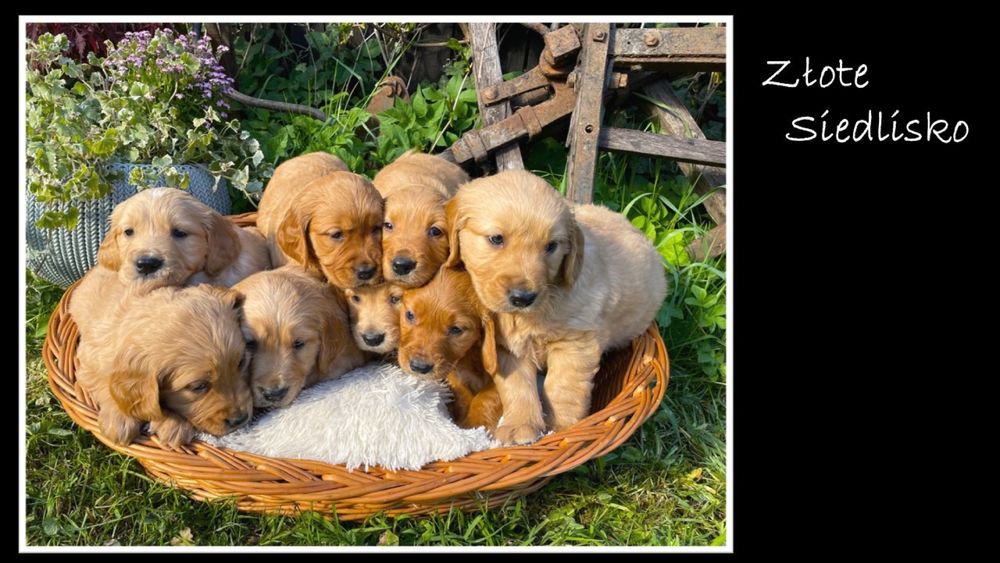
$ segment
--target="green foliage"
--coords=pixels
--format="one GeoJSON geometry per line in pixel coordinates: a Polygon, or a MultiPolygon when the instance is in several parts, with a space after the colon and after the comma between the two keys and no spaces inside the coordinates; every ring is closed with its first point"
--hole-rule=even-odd
{"type": "Polygon", "coordinates": [[[387,45],[374,34],[366,36],[358,47],[351,47],[346,38],[349,32],[359,30],[358,25],[328,25],[324,32],[310,31],[305,35],[309,47],[300,53],[287,39],[276,37],[281,28],[266,27],[255,29],[248,40],[238,39],[234,45],[238,58],[248,60],[240,74],[240,89],[259,97],[318,107],[329,117],[324,123],[308,116],[286,114],[258,108],[246,108],[247,118],[243,123],[255,136],[264,140],[261,147],[266,161],[275,165],[291,157],[314,151],[326,151],[338,156],[355,172],[371,175],[410,148],[434,152],[450,146],[460,135],[478,125],[478,109],[469,60],[471,49],[457,41],[449,42],[455,57],[444,69],[444,74],[438,84],[424,84],[418,87],[409,101],[397,98],[393,106],[378,115],[377,132],[372,128],[375,122],[365,108],[378,81],[371,77],[387,76],[409,42],[397,41],[387,45]],[[387,68],[379,61],[390,61],[387,68]]]}
{"type": "Polygon", "coordinates": [[[418,89],[411,98],[410,103],[397,99],[394,107],[379,114],[380,128],[378,140],[378,159],[383,165],[391,162],[410,148],[425,152],[438,152],[450,146],[464,133],[478,125],[478,112],[475,90],[472,86],[468,67],[452,66],[453,70],[466,72],[445,75],[444,85],[438,87],[427,85],[418,89]]]}
{"type": "Polygon", "coordinates": [[[44,34],[28,45],[27,96],[27,136],[28,188],[42,204],[65,204],[46,212],[37,224],[44,228],[63,226],[73,229],[79,217],[75,202],[107,195],[116,176],[104,167],[111,162],[149,162],[157,168],[144,174],[139,170],[130,179],[141,189],[156,184],[185,188],[189,179],[175,168],[175,164],[204,164],[217,181],[222,177],[251,198],[258,197],[271,169],[261,166],[263,155],[256,140],[226,113],[228,106],[221,94],[229,86],[206,39],[196,40],[193,35],[175,37],[171,30],[158,30],[154,35],[147,32],[128,34],[117,46],[109,45],[106,59],[90,54],[87,63],[79,63],[61,55],[69,40],[63,35],[44,34]]]}

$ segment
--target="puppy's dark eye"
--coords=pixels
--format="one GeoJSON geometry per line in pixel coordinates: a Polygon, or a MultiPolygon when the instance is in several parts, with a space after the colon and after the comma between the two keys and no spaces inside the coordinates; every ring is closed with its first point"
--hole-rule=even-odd
{"type": "Polygon", "coordinates": [[[557,248],[558,246],[558,242],[556,241],[551,241],[546,245],[545,250],[545,252],[549,254],[553,253],[557,248]]]}
{"type": "Polygon", "coordinates": [[[360,303],[360,297],[357,295],[352,295],[351,298],[352,302],[356,303],[360,303]]]}
{"type": "Polygon", "coordinates": [[[207,391],[211,386],[210,382],[206,381],[200,381],[190,384],[188,387],[190,391],[197,393],[203,393],[207,391]]]}
{"type": "Polygon", "coordinates": [[[448,328],[448,334],[453,336],[462,334],[465,330],[456,325],[454,325],[448,328]]]}
{"type": "Polygon", "coordinates": [[[393,224],[390,222],[385,222],[383,225],[384,230],[387,231],[392,231],[393,229],[393,224]]]}
{"type": "Polygon", "coordinates": [[[435,238],[440,237],[443,233],[440,228],[436,227],[437,226],[433,226],[428,230],[428,235],[433,238],[435,238]]]}
{"type": "Polygon", "coordinates": [[[389,299],[389,303],[392,305],[397,305],[400,301],[400,297],[396,295],[390,295],[389,299]]]}
{"type": "Polygon", "coordinates": [[[407,321],[412,323],[415,319],[415,316],[413,312],[408,310],[407,312],[406,310],[405,316],[407,321]]]}
{"type": "Polygon", "coordinates": [[[127,228],[123,230],[124,235],[128,237],[129,237],[133,236],[134,232],[135,231],[131,228],[127,228]]]}
{"type": "Polygon", "coordinates": [[[503,245],[504,241],[504,237],[499,234],[495,234],[487,237],[489,242],[494,246],[498,247],[503,245]]]}
{"type": "Polygon", "coordinates": [[[247,350],[252,352],[256,350],[257,348],[257,343],[256,341],[251,339],[251,340],[246,341],[245,345],[247,350]]]}
{"type": "Polygon", "coordinates": [[[339,240],[343,239],[343,232],[341,231],[334,231],[330,233],[330,237],[335,240],[339,240]]]}
{"type": "Polygon", "coordinates": [[[298,339],[294,341],[293,346],[294,349],[300,349],[305,345],[304,341],[298,339]]]}
{"type": "Polygon", "coordinates": [[[180,229],[174,228],[171,232],[171,236],[178,239],[182,239],[188,236],[188,233],[180,229]]]}

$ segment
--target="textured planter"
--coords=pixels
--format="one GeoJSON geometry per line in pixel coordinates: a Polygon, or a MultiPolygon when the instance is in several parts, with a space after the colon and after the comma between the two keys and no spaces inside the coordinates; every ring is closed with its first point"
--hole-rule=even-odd
{"type": "MultiPolygon", "coordinates": [[[[80,278],[96,264],[96,257],[100,244],[110,227],[110,215],[114,207],[137,192],[136,188],[127,181],[130,170],[134,167],[149,169],[152,165],[134,164],[111,164],[108,168],[122,173],[122,178],[112,184],[111,194],[98,200],[76,202],[80,212],[79,223],[71,232],[63,228],[53,229],[40,229],[34,224],[47,209],[28,191],[26,197],[27,227],[27,266],[40,277],[65,288],[80,278]]],[[[175,165],[180,173],[188,173],[190,178],[189,190],[192,195],[223,215],[229,214],[231,204],[225,180],[220,180],[218,187],[213,191],[214,177],[204,168],[197,165],[175,165]]]]}

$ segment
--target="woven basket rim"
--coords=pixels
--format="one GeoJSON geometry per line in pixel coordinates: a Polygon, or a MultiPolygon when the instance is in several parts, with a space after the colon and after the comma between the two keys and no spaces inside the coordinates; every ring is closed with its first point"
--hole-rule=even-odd
{"type": "MultiPolygon", "coordinates": [[[[602,408],[569,428],[546,435],[531,445],[502,447],[475,452],[454,460],[432,462],[417,470],[389,470],[379,467],[347,469],[344,465],[312,460],[269,457],[215,446],[198,440],[174,451],[161,446],[156,436],[142,436],[127,446],[115,445],[100,433],[96,418],[96,407],[75,379],[77,328],[68,311],[68,302],[79,281],[68,287],[51,317],[42,353],[47,369],[47,383],[73,421],[115,451],[136,458],[153,478],[187,491],[194,499],[205,500],[234,496],[238,507],[244,511],[295,514],[309,509],[344,520],[359,520],[376,513],[415,515],[446,511],[451,507],[467,510],[498,505],[509,499],[538,489],[554,476],[613,450],[630,437],[660,405],[669,380],[669,364],[666,349],[655,322],[627,348],[602,359],[602,369],[595,380],[595,397],[607,361],[609,374],[622,376],[622,386],[602,408]]],[[[255,212],[228,217],[239,225],[254,224],[255,212]]]]}

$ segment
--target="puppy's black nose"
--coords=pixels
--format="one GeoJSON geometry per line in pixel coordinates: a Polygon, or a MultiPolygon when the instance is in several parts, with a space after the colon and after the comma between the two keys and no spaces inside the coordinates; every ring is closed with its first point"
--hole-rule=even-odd
{"type": "Polygon", "coordinates": [[[362,339],[367,345],[372,346],[378,346],[384,341],[385,337],[385,333],[362,333],[362,339]]]}
{"type": "Polygon", "coordinates": [[[518,289],[511,289],[508,293],[508,299],[511,304],[516,307],[521,308],[530,306],[535,300],[537,296],[537,293],[518,289]]]}
{"type": "Polygon", "coordinates": [[[358,279],[364,281],[369,280],[373,278],[376,272],[376,267],[372,265],[361,265],[354,269],[355,274],[358,279]]]}
{"type": "Polygon", "coordinates": [[[142,256],[135,261],[136,271],[143,275],[151,274],[161,268],[163,264],[163,260],[159,258],[148,256],[142,256]]]}
{"type": "Polygon", "coordinates": [[[225,422],[231,428],[235,428],[245,423],[249,418],[249,413],[244,412],[233,418],[227,418],[225,422]]]}
{"type": "Polygon", "coordinates": [[[413,271],[416,265],[415,261],[409,258],[403,257],[395,257],[392,262],[392,270],[398,275],[405,275],[413,271]]]}
{"type": "Polygon", "coordinates": [[[286,396],[288,391],[288,387],[287,387],[266,390],[262,390],[262,394],[265,399],[272,402],[277,402],[281,400],[286,396]]]}
{"type": "Polygon", "coordinates": [[[416,372],[423,374],[427,374],[433,370],[434,365],[418,359],[411,359],[410,364],[411,369],[416,372]]]}

